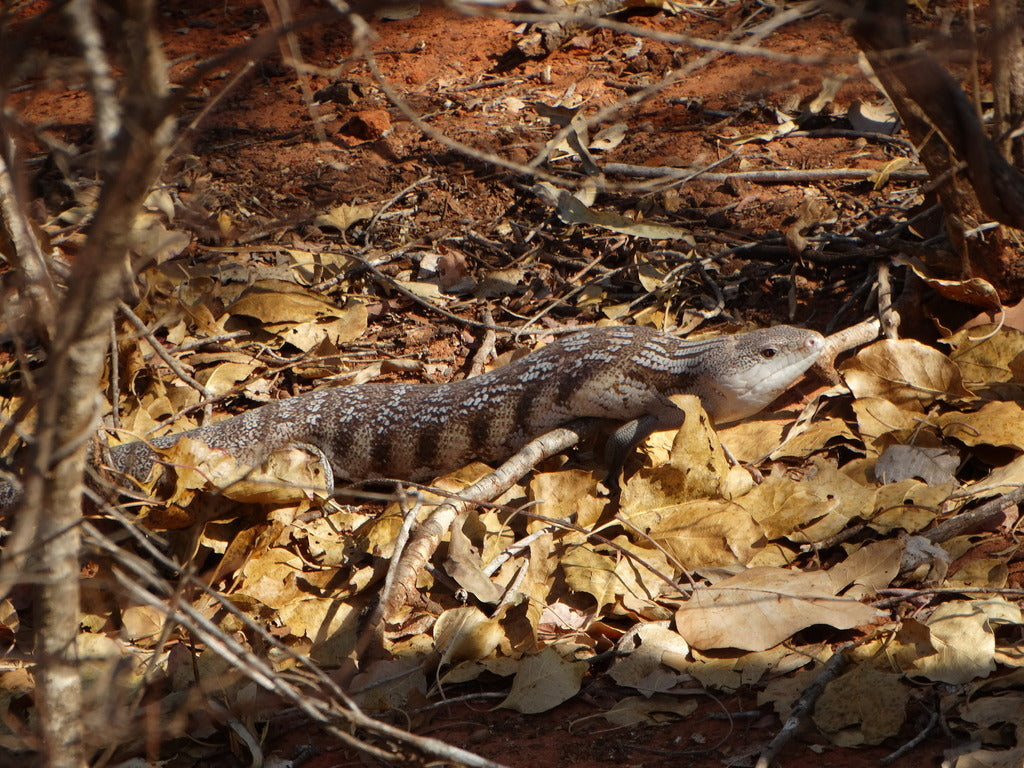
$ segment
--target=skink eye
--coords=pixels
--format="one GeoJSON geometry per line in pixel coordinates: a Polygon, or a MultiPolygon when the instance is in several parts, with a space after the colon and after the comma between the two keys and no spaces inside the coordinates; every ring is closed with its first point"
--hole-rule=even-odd
{"type": "Polygon", "coordinates": [[[773,347],[767,347],[761,350],[761,356],[766,359],[770,359],[774,357],[777,353],[777,349],[773,347]]]}

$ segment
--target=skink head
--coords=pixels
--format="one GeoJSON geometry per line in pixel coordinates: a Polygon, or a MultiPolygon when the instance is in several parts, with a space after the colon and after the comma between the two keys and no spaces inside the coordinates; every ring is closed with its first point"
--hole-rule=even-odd
{"type": "Polygon", "coordinates": [[[729,353],[721,357],[720,366],[708,380],[712,391],[705,399],[705,407],[712,419],[719,424],[738,420],[754,414],[766,407],[793,384],[820,356],[824,348],[824,338],[819,332],[788,326],[777,326],[732,337],[729,353]]]}

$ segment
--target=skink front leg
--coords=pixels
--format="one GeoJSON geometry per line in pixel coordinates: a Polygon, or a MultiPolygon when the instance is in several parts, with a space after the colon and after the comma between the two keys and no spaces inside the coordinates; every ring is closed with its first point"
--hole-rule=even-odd
{"type": "Polygon", "coordinates": [[[614,493],[620,490],[619,481],[626,458],[634,451],[636,447],[655,431],[671,429],[677,429],[682,426],[686,414],[666,396],[659,394],[655,409],[650,412],[623,424],[610,436],[606,445],[605,457],[608,474],[604,484],[614,493]]]}

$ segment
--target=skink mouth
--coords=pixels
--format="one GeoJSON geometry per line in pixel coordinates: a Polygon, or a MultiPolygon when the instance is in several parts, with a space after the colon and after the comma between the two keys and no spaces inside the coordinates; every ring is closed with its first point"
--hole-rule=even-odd
{"type": "Polygon", "coordinates": [[[791,353],[784,362],[780,359],[778,368],[766,375],[757,375],[751,370],[747,372],[750,379],[740,382],[741,386],[735,388],[742,398],[773,399],[788,387],[817,360],[824,348],[824,339],[813,336],[805,342],[804,349],[808,352],[799,354],[791,353]]]}

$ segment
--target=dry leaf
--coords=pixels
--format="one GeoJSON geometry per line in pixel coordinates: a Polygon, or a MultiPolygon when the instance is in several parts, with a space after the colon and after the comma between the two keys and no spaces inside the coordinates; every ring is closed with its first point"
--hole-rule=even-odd
{"type": "Polygon", "coordinates": [[[354,205],[342,204],[331,209],[325,213],[317,216],[314,220],[314,224],[319,227],[329,227],[344,232],[356,222],[369,219],[374,215],[374,207],[368,204],[354,205]]]}
{"type": "Polygon", "coordinates": [[[350,692],[358,705],[363,709],[376,712],[400,711],[409,707],[410,703],[417,700],[425,701],[427,689],[426,680],[422,665],[411,659],[398,658],[375,661],[364,671],[354,677],[350,686],[350,692]]]}
{"type": "Polygon", "coordinates": [[[121,619],[125,639],[142,647],[151,647],[159,637],[163,629],[165,621],[165,612],[152,606],[144,605],[130,606],[121,612],[121,619]]]}
{"type": "Polygon", "coordinates": [[[764,531],[742,506],[721,500],[696,500],[671,506],[650,509],[643,513],[634,513],[624,518],[633,526],[642,531],[674,558],[682,568],[689,569],[704,566],[722,566],[749,562],[756,544],[764,538],[764,531]]]}
{"type": "Polygon", "coordinates": [[[617,558],[612,554],[602,554],[593,550],[587,542],[568,548],[560,559],[561,567],[565,574],[566,583],[572,591],[590,594],[597,603],[596,611],[600,612],[606,605],[613,602],[620,590],[617,575],[617,558]]]}
{"type": "Polygon", "coordinates": [[[674,436],[668,462],[639,470],[624,484],[620,498],[621,514],[625,519],[665,506],[673,506],[690,499],[719,498],[723,479],[728,472],[729,465],[717,436],[701,406],[699,399],[693,396],[674,396],[673,401],[684,413],[683,424],[674,436]]]}
{"type": "MultiPolygon", "coordinates": [[[[620,699],[608,710],[600,715],[613,725],[620,727],[632,727],[642,725],[658,725],[688,717],[696,711],[699,705],[697,701],[668,695],[655,695],[648,697],[627,697],[620,699]]],[[[575,722],[582,722],[588,718],[584,717],[575,722]]]]}
{"type": "Polygon", "coordinates": [[[921,411],[936,401],[972,397],[971,393],[963,385],[959,368],[949,358],[932,348],[911,340],[883,340],[863,349],[841,369],[845,381],[858,399],[866,397],[881,397],[901,407],[912,408],[921,411]]]}
{"type": "Polygon", "coordinates": [[[937,424],[941,429],[944,437],[953,438],[969,446],[986,445],[1008,447],[1024,453],[1024,408],[1016,402],[987,402],[977,411],[967,413],[954,411],[946,413],[939,417],[937,424]]]}
{"type": "Polygon", "coordinates": [[[904,266],[908,266],[930,287],[941,295],[952,300],[972,305],[993,313],[1001,311],[1002,306],[998,292],[992,284],[983,278],[953,279],[948,279],[944,276],[934,276],[928,273],[928,267],[914,260],[905,258],[896,258],[893,263],[904,266]]]}
{"type": "Polygon", "coordinates": [[[995,669],[995,624],[1002,623],[1022,624],[1021,607],[1001,599],[993,598],[988,600],[950,601],[936,607],[926,621],[930,642],[936,652],[916,658],[907,670],[907,674],[959,686],[975,679],[985,677],[995,669]]]}
{"type": "Polygon", "coordinates": [[[620,686],[631,687],[648,696],[658,692],[669,691],[689,676],[679,673],[689,666],[687,659],[690,647],[676,632],[656,624],[640,624],[621,639],[616,649],[621,653],[609,671],[609,676],[620,686]]]}
{"type": "Polygon", "coordinates": [[[439,616],[433,630],[436,650],[441,654],[441,664],[448,665],[465,660],[474,661],[490,655],[506,635],[498,619],[489,618],[476,607],[463,607],[446,611],[439,616]]]}
{"type": "Polygon", "coordinates": [[[903,542],[893,539],[887,539],[868,544],[859,548],[848,556],[846,560],[834,566],[826,572],[832,584],[835,593],[858,599],[872,598],[877,591],[888,587],[892,581],[899,573],[904,547],[903,542]],[[851,585],[855,585],[852,589],[848,590],[851,585]]]}
{"type": "Polygon", "coordinates": [[[800,543],[810,543],[829,539],[843,529],[851,518],[865,515],[874,505],[874,490],[853,480],[824,461],[815,463],[815,470],[799,480],[785,473],[775,473],[748,493],[735,499],[735,503],[746,511],[770,539],[785,537],[800,543]]]}
{"type": "Polygon", "coordinates": [[[900,128],[900,121],[898,115],[891,105],[879,106],[864,103],[859,100],[853,100],[850,105],[846,116],[855,131],[870,133],[877,133],[885,135],[894,135],[900,128]]]}
{"type": "Polygon", "coordinates": [[[533,714],[547,711],[567,700],[577,693],[588,666],[585,662],[568,660],[559,653],[556,646],[549,646],[537,655],[528,657],[521,662],[512,683],[510,693],[498,707],[512,709],[525,714],[533,714]]]}
{"type": "Polygon", "coordinates": [[[695,590],[690,600],[679,608],[676,614],[676,625],[679,632],[691,645],[699,649],[736,648],[755,651],[768,649],[782,642],[804,628],[817,624],[831,625],[839,630],[873,622],[884,614],[855,600],[837,597],[826,572],[803,572],[758,566],[708,587],[695,590]]]}
{"type": "Polygon", "coordinates": [[[909,166],[911,162],[909,158],[903,157],[898,157],[889,161],[869,177],[868,179],[872,184],[875,191],[881,190],[888,184],[891,174],[901,170],[909,166]]]}
{"type": "Polygon", "coordinates": [[[924,446],[894,445],[885,449],[878,458],[875,469],[875,477],[883,484],[914,478],[931,485],[950,483],[955,481],[954,474],[961,462],[959,455],[951,448],[931,448],[924,446]]]}
{"type": "Polygon", "coordinates": [[[567,224],[587,224],[623,234],[657,240],[681,240],[696,248],[696,244],[692,235],[689,231],[667,225],[652,223],[639,223],[617,213],[605,212],[595,212],[571,194],[562,190],[557,196],[559,217],[567,224]]]}
{"type": "Polygon", "coordinates": [[[813,720],[838,746],[856,746],[875,745],[900,732],[906,717],[906,708],[910,698],[910,690],[899,675],[883,672],[864,665],[858,665],[828,684],[814,707],[813,720]]]}

